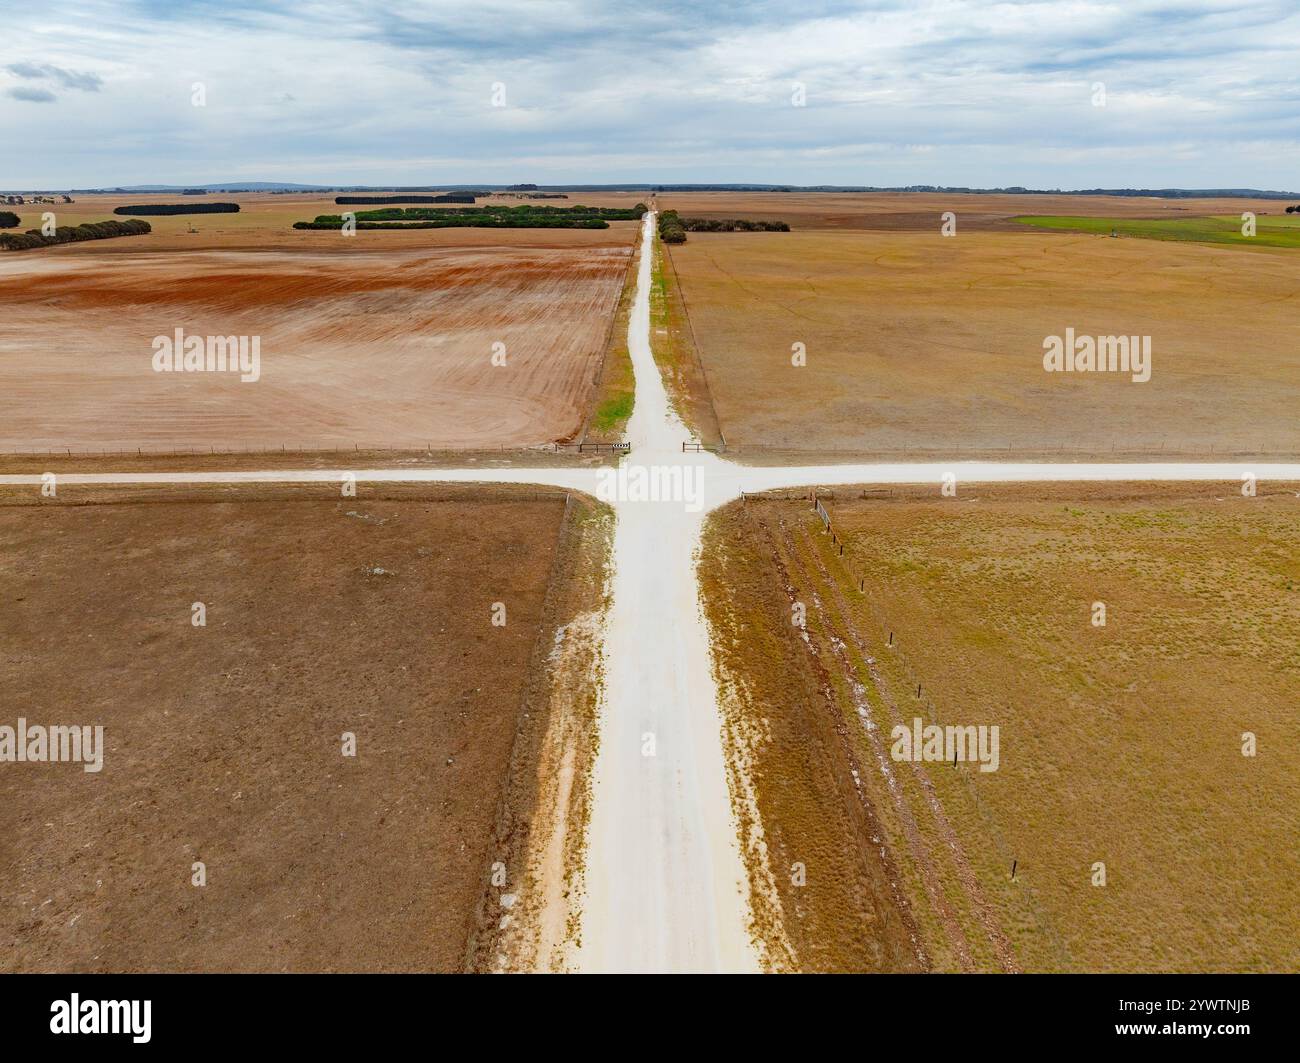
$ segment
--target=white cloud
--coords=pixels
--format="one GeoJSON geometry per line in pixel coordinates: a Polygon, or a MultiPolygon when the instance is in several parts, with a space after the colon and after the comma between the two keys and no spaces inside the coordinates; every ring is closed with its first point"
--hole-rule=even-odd
{"type": "Polygon", "coordinates": [[[493,0],[466,17],[464,4],[317,0],[288,8],[228,0],[123,3],[71,0],[54,14],[19,10],[9,17],[6,68],[0,69],[0,137],[11,143],[40,143],[41,151],[12,155],[5,181],[43,187],[254,178],[382,183],[527,180],[530,168],[552,181],[754,180],[793,183],[930,183],[1051,186],[1144,185],[1293,187],[1299,183],[1300,15],[1291,4],[1206,2],[1182,10],[1153,0],[1118,3],[1072,0],[985,4],[955,0],[706,7],[687,3],[551,3],[493,0]],[[492,82],[505,83],[508,108],[490,107],[492,82]],[[793,81],[807,85],[807,107],[790,106],[793,81]],[[189,105],[194,80],[206,85],[207,107],[189,105]],[[1095,80],[1107,84],[1107,106],[1090,105],[1095,80]],[[56,98],[34,107],[32,91],[56,98]]]}

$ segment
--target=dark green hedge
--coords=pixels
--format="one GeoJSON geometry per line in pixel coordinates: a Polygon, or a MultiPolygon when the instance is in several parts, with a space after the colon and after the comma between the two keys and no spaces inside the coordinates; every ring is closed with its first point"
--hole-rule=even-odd
{"type": "Polygon", "coordinates": [[[151,233],[150,223],[133,219],[126,221],[107,220],[102,222],[57,227],[54,236],[45,237],[38,228],[19,234],[0,233],[0,248],[7,250],[21,250],[41,248],[66,243],[151,233]]]}
{"type": "MultiPolygon", "coordinates": [[[[639,220],[648,209],[642,202],[631,208],[598,208],[582,206],[560,207],[529,204],[515,207],[505,206],[429,208],[415,207],[387,207],[375,210],[356,212],[357,229],[482,227],[511,228],[560,228],[605,229],[611,220],[639,220]]],[[[293,226],[297,229],[340,229],[344,223],[341,215],[321,215],[311,222],[298,222],[293,226]]]]}
{"type": "Polygon", "coordinates": [[[756,221],[744,219],[718,219],[686,218],[680,220],[686,232],[771,231],[790,232],[789,224],[782,221],[756,221]]]}
{"type": "Polygon", "coordinates": [[[633,208],[599,208],[583,206],[559,207],[527,204],[515,207],[501,206],[434,208],[400,208],[396,207],[357,212],[357,221],[442,221],[450,217],[467,218],[494,217],[507,219],[558,218],[597,219],[606,221],[625,220],[639,220],[647,209],[643,203],[633,208]]]}
{"type": "Polygon", "coordinates": [[[472,204],[476,202],[475,195],[468,193],[451,193],[443,195],[402,195],[380,196],[344,195],[335,197],[335,203],[341,205],[419,203],[449,203],[472,204]]]}
{"type": "MultiPolygon", "coordinates": [[[[464,227],[499,228],[608,229],[608,223],[602,219],[584,218],[523,218],[467,217],[461,216],[436,220],[403,222],[358,220],[355,227],[359,230],[434,229],[464,227]]],[[[343,217],[336,215],[321,215],[311,222],[295,222],[293,228],[301,230],[338,230],[343,228],[343,217]]]]}
{"type": "Polygon", "coordinates": [[[113,214],[131,216],[154,216],[222,213],[239,213],[240,205],[236,203],[192,203],[188,204],[151,204],[116,207],[113,214]]]}

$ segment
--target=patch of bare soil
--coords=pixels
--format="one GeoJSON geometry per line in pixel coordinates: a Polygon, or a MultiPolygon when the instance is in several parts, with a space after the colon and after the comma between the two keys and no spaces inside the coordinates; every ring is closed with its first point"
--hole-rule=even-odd
{"type": "MultiPolygon", "coordinates": [[[[581,714],[553,717],[547,647],[585,599],[569,580],[593,580],[600,549],[586,544],[593,510],[552,490],[362,485],[355,498],[341,498],[336,487],[60,488],[58,500],[39,500],[35,491],[5,490],[0,506],[0,554],[5,560],[0,619],[0,679],[6,691],[4,723],[103,725],[105,750],[98,774],[69,763],[0,763],[0,952],[3,969],[16,971],[453,971],[472,966],[498,862],[514,888],[534,823],[549,823],[533,800],[552,726],[588,741],[581,714]],[[346,734],[355,736],[356,756],[345,755],[346,734]]],[[[571,760],[572,790],[582,792],[585,761],[571,760]]]]}

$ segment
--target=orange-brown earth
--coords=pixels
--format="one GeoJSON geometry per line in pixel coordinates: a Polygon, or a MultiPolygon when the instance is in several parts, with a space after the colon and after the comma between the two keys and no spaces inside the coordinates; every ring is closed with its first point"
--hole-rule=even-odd
{"type": "Polygon", "coordinates": [[[387,242],[328,233],[305,251],[150,251],[151,236],[0,256],[0,450],[61,447],[74,449],[347,447],[470,448],[530,445],[568,438],[581,430],[628,262],[631,231],[604,230],[601,243],[585,244],[588,234],[548,234],[534,246],[528,230],[516,230],[475,246],[387,249],[387,242]],[[243,383],[235,373],[159,373],[152,366],[154,336],[171,336],[178,327],[192,335],[260,336],[261,379],[243,383]],[[491,363],[495,343],[504,344],[505,366],[491,363]]]}

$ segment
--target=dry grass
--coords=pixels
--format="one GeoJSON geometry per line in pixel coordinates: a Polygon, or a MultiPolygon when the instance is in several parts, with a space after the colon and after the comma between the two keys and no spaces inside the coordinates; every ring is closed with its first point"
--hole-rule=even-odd
{"type": "Polygon", "coordinates": [[[729,446],[743,457],[770,448],[889,457],[1038,456],[1055,460],[1086,455],[1209,456],[1226,452],[1291,458],[1300,451],[1294,408],[1300,397],[1300,361],[1294,341],[1300,258],[1284,250],[1249,250],[1046,232],[966,232],[944,239],[936,228],[927,232],[694,233],[672,255],[708,377],[713,403],[729,446]],[[1152,337],[1152,376],[1145,384],[1116,373],[1045,373],[1043,340],[1069,328],[1081,335],[1135,335],[1152,337]],[[795,343],[806,345],[807,365],[790,364],[795,343]]]}
{"type": "Polygon", "coordinates": [[[875,807],[860,799],[854,778],[872,770],[840,716],[834,693],[840,682],[833,669],[807,653],[791,620],[791,574],[769,535],[752,524],[746,510],[732,506],[717,512],[705,528],[700,567],[703,603],[711,629],[733,803],[741,829],[742,847],[750,879],[754,933],[768,969],[816,971],[907,971],[926,966],[914,945],[916,930],[893,854],[878,844],[882,831],[875,807]]]}
{"type": "Polygon", "coordinates": [[[684,216],[786,221],[796,230],[904,230],[937,233],[942,213],[950,211],[958,214],[960,231],[1009,230],[1019,227],[1009,220],[1021,214],[1049,214],[1112,218],[1168,218],[1236,214],[1249,210],[1261,215],[1282,214],[1287,203],[1274,200],[1212,199],[1175,200],[1128,197],[938,193],[776,192],[664,192],[655,197],[662,209],[674,209],[684,216]]]}
{"type": "Polygon", "coordinates": [[[587,425],[582,437],[583,442],[622,442],[627,422],[633,412],[635,397],[635,379],[628,344],[629,319],[637,285],[636,265],[638,251],[634,248],[628,260],[623,285],[616,308],[610,320],[596,393],[588,415],[587,425]]]}
{"type": "MultiPolygon", "coordinates": [[[[891,496],[856,501],[843,489],[829,502],[837,543],[804,503],[754,502],[722,511],[715,519],[711,616],[727,601],[760,636],[764,608],[775,625],[781,611],[763,600],[784,591],[808,604],[810,645],[745,637],[723,656],[738,682],[772,694],[743,703],[791,728],[815,709],[799,678],[818,666],[837,678],[827,703],[851,731],[868,768],[861,777],[880,819],[932,966],[939,968],[1098,971],[1296,971],[1300,920],[1291,898],[1300,868],[1292,838],[1300,788],[1292,752],[1300,742],[1300,610],[1300,548],[1295,490],[1270,487],[1248,500],[1233,486],[963,487],[958,500],[941,500],[934,489],[894,489],[891,496]],[[867,717],[887,739],[892,724],[921,715],[927,722],[1000,726],[1000,770],[874,762],[867,717]],[[1258,735],[1258,757],[1242,756],[1244,731],[1258,735]],[[1089,622],[1095,600],[1109,608],[1105,628],[1089,622]],[[1108,885],[1092,886],[1093,864],[1105,863],[1108,885]]],[[[808,763],[774,742],[760,766],[760,793],[769,790],[768,834],[796,838],[844,815],[844,801],[802,810],[784,794],[814,792],[808,763]]]]}
{"type": "Polygon", "coordinates": [[[651,342],[653,354],[676,412],[697,441],[712,445],[723,442],[722,432],[714,411],[706,374],[697,349],[689,314],[677,275],[671,248],[656,238],[651,293],[651,342]]]}

